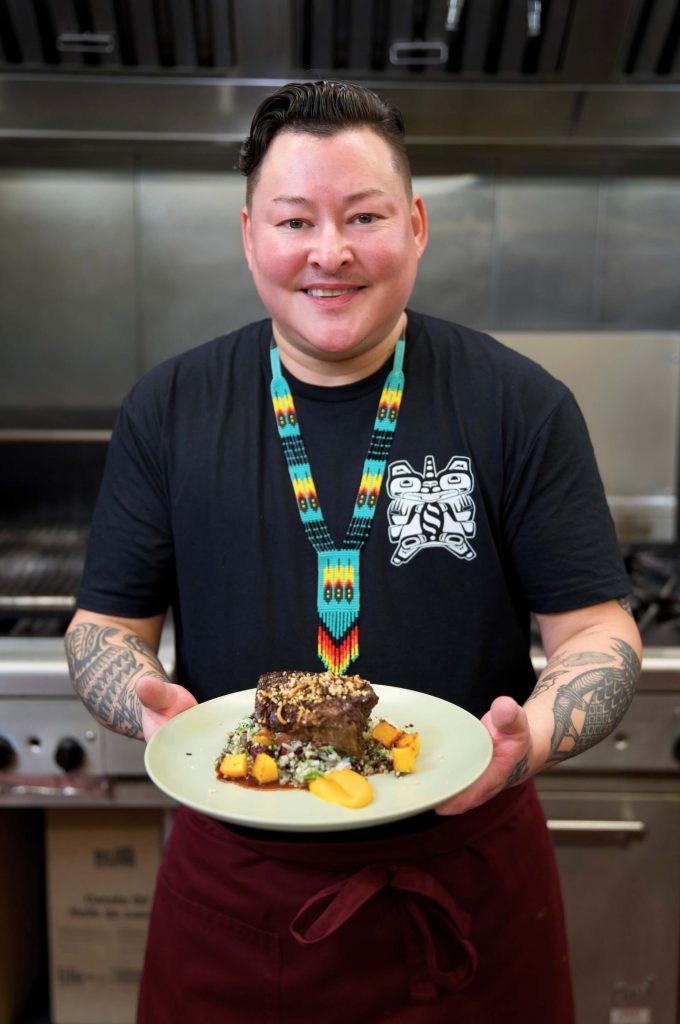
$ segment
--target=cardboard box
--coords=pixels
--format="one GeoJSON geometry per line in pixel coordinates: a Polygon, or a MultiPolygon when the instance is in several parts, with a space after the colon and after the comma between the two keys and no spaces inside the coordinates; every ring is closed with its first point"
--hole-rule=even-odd
{"type": "Polygon", "coordinates": [[[15,1024],[24,1019],[25,1004],[37,987],[45,944],[44,935],[42,821],[41,813],[29,810],[1,809],[0,814],[0,1024],[15,1024]]]}
{"type": "Polygon", "coordinates": [[[46,824],[47,891],[51,1013],[53,1024],[134,1024],[138,991],[153,892],[162,849],[162,811],[152,810],[68,810],[48,810],[46,824]]]}

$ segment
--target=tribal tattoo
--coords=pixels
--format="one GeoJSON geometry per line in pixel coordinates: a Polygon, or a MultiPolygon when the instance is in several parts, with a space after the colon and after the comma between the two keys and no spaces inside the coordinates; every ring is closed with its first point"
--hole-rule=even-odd
{"type": "Polygon", "coordinates": [[[529,759],[527,754],[517,762],[514,768],[510,773],[506,781],[505,786],[507,788],[519,783],[529,772],[529,759]]]}
{"type": "Polygon", "coordinates": [[[552,688],[559,678],[569,673],[569,669],[583,665],[610,663],[614,661],[614,657],[603,652],[585,651],[562,656],[551,660],[547,668],[554,666],[551,671],[544,671],[528,699],[532,699],[552,688]]]}
{"type": "Polygon", "coordinates": [[[601,652],[580,652],[552,660],[547,668],[552,670],[542,676],[529,699],[533,699],[556,685],[556,695],[553,707],[554,726],[547,763],[553,765],[576,755],[594,745],[610,733],[626,712],[634,696],[640,671],[640,662],[634,649],[624,641],[615,638],[613,646],[621,664],[613,665],[614,658],[601,652]],[[560,684],[559,680],[569,669],[582,664],[591,666],[585,671],[560,684]]]}
{"type": "Polygon", "coordinates": [[[145,674],[168,680],[161,664],[152,650],[142,638],[119,628],[84,622],[70,630],[65,637],[66,654],[74,687],[91,714],[104,725],[114,730],[136,738],[143,738],[140,703],[135,692],[135,681],[145,674]]]}

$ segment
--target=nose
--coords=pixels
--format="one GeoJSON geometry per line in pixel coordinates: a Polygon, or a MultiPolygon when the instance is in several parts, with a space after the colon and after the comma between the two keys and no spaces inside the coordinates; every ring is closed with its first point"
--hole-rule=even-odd
{"type": "Polygon", "coordinates": [[[329,273],[334,273],[353,262],[353,254],[347,239],[342,231],[334,223],[318,228],[318,233],[309,254],[309,263],[329,273]]]}

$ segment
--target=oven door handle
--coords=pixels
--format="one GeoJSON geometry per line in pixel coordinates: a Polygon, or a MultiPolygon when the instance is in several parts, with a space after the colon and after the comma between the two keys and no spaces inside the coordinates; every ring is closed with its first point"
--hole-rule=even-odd
{"type": "Polygon", "coordinates": [[[67,781],[60,781],[54,784],[49,782],[12,781],[8,782],[0,779],[0,796],[19,797],[45,797],[51,799],[65,798],[69,800],[86,799],[94,797],[108,797],[110,789],[108,779],[101,777],[97,777],[84,783],[74,784],[67,781]]]}
{"type": "Polygon", "coordinates": [[[551,832],[560,833],[614,834],[642,837],[646,831],[645,822],[640,820],[606,819],[547,819],[547,827],[551,832]]]}

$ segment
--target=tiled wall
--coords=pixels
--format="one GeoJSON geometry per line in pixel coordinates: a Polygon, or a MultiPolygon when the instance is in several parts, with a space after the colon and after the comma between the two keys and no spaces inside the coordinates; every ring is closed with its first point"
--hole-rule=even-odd
{"type": "MultiPolygon", "coordinates": [[[[162,359],[264,314],[242,257],[239,222],[244,182],[234,173],[164,171],[122,161],[118,165],[90,169],[46,166],[0,167],[0,412],[5,424],[15,411],[35,408],[113,408],[142,371],[162,359]]],[[[508,177],[459,175],[416,178],[430,214],[430,240],[411,305],[426,312],[493,331],[676,330],[680,328],[680,178],[508,177]]]]}
{"type": "Polygon", "coordinates": [[[539,330],[677,330],[680,326],[680,178],[573,179],[527,178],[516,180],[464,177],[420,179],[419,184],[430,212],[431,236],[413,303],[441,315],[488,329],[539,330]]]}

